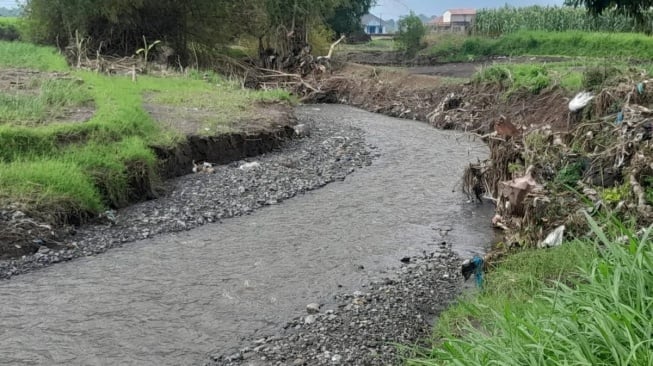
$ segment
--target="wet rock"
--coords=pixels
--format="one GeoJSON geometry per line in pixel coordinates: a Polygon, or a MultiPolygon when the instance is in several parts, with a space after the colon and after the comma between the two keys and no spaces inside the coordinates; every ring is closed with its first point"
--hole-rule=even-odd
{"type": "Polygon", "coordinates": [[[320,305],[316,303],[311,303],[306,306],[306,309],[307,313],[312,314],[316,314],[320,312],[320,305]]]}

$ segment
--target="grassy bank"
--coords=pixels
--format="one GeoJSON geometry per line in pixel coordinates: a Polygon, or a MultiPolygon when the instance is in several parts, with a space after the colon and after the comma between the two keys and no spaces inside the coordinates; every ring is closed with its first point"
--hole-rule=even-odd
{"type": "Polygon", "coordinates": [[[574,93],[582,90],[599,91],[604,87],[612,86],[629,79],[641,80],[653,74],[653,63],[649,62],[639,63],[635,65],[626,61],[617,60],[610,62],[599,59],[574,59],[569,61],[553,62],[539,62],[535,61],[528,63],[497,63],[479,69],[472,78],[476,83],[498,85],[506,91],[506,95],[523,90],[536,94],[548,88],[560,87],[569,92],[574,93]]]}
{"type": "Polygon", "coordinates": [[[94,215],[110,207],[121,207],[135,200],[145,198],[154,191],[158,180],[157,161],[150,145],[170,146],[190,131],[176,127],[183,116],[173,114],[171,118],[174,123],[160,124],[144,108],[144,95],[152,96],[155,104],[164,107],[179,107],[202,115],[195,120],[192,133],[216,134],[239,131],[239,123],[254,116],[256,102],[290,98],[285,92],[259,92],[242,90],[239,85],[212,74],[196,73],[167,77],[142,76],[135,83],[126,75],[109,76],[88,72],[70,70],[65,61],[54,49],[16,42],[0,42],[0,74],[17,81],[20,87],[13,87],[16,83],[0,83],[0,207],[14,207],[51,222],[60,222],[94,215]],[[80,109],[89,109],[89,115],[80,120],[74,117],[80,109]],[[140,182],[141,187],[135,187],[135,182],[140,182]]]}
{"type": "Polygon", "coordinates": [[[543,56],[591,57],[595,58],[653,60],[653,38],[643,34],[633,33],[605,33],[576,31],[556,32],[532,31],[521,31],[507,34],[494,38],[480,36],[448,35],[443,35],[436,40],[434,45],[422,52],[427,55],[435,57],[440,61],[468,61],[495,56],[520,56],[524,55],[543,56]]]}
{"type": "Polygon", "coordinates": [[[603,232],[594,221],[590,221],[594,231],[594,239],[577,240],[552,249],[536,251],[532,250],[510,256],[487,275],[485,286],[479,295],[462,299],[459,303],[442,314],[436,331],[433,349],[419,358],[409,361],[409,365],[541,365],[545,364],[568,365],[651,365],[653,361],[653,300],[650,290],[653,286],[653,247],[651,243],[651,229],[640,238],[616,223],[603,232]],[[628,235],[627,245],[616,244],[616,238],[628,235]]]}
{"type": "Polygon", "coordinates": [[[20,39],[23,35],[24,29],[23,23],[20,18],[10,17],[0,17],[0,41],[4,40],[7,41],[15,41],[20,39]]]}

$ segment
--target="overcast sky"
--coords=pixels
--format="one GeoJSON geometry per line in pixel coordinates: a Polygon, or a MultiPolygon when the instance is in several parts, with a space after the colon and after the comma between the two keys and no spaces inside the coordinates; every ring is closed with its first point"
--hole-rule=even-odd
{"type": "Polygon", "coordinates": [[[371,13],[384,19],[396,19],[401,16],[406,15],[412,10],[417,14],[424,14],[428,16],[436,15],[440,15],[449,8],[491,8],[504,6],[506,4],[514,6],[543,5],[562,5],[563,0],[377,0],[378,5],[371,10],[371,13]]]}
{"type": "Polygon", "coordinates": [[[9,8],[9,9],[17,7],[17,1],[15,0],[0,0],[0,7],[9,8]]]}

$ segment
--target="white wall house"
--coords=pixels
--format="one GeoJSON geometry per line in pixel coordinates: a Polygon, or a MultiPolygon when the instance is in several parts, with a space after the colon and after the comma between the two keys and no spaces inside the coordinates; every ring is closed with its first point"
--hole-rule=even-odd
{"type": "Polygon", "coordinates": [[[460,30],[464,31],[473,23],[476,16],[476,9],[449,9],[443,13],[440,24],[438,24],[439,28],[448,28],[454,30],[460,30]]]}
{"type": "Polygon", "coordinates": [[[366,14],[361,18],[361,22],[364,28],[365,33],[372,35],[375,34],[385,34],[386,32],[384,21],[380,18],[371,14],[366,14]]]}

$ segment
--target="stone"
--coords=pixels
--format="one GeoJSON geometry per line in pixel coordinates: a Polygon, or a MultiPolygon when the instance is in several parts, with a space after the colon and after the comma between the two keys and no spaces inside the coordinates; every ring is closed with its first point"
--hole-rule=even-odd
{"type": "Polygon", "coordinates": [[[316,303],[311,303],[306,306],[306,310],[308,314],[316,314],[320,312],[320,305],[316,303]]]}
{"type": "Polygon", "coordinates": [[[309,325],[313,324],[317,321],[317,317],[314,315],[309,315],[305,317],[304,322],[305,324],[309,325]]]}

